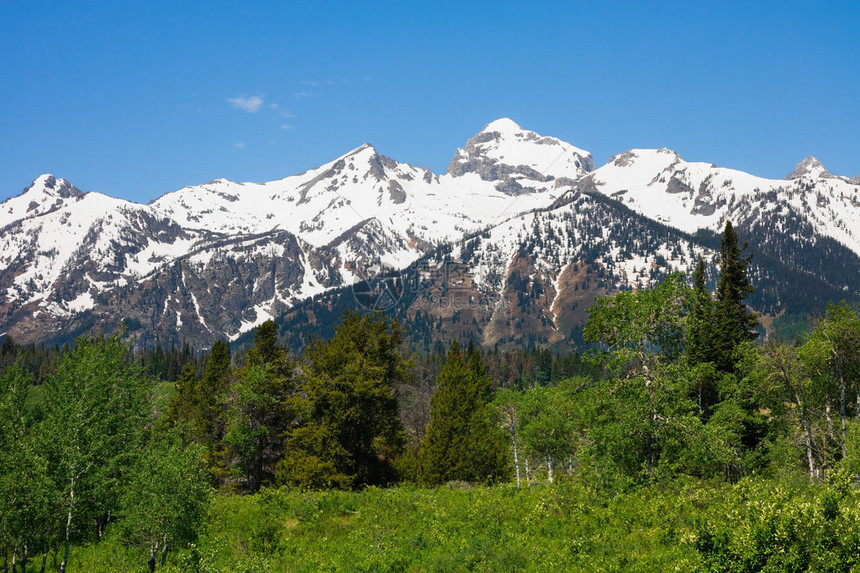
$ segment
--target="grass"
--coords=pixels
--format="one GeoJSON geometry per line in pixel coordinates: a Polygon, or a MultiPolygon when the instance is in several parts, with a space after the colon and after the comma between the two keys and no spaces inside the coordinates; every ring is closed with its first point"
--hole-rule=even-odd
{"type": "MultiPolygon", "coordinates": [[[[231,572],[292,572],[329,571],[359,572],[558,571],[666,571],[851,570],[850,558],[860,547],[859,494],[831,488],[751,479],[735,486],[692,480],[644,488],[614,496],[602,496],[574,481],[520,488],[509,485],[490,487],[455,486],[424,490],[409,486],[353,492],[302,492],[291,490],[265,490],[256,496],[217,496],[213,502],[206,530],[194,547],[171,554],[166,571],[231,572]],[[830,562],[840,567],[822,568],[822,556],[836,555],[830,562]],[[784,531],[805,530],[803,534],[786,536],[784,531]],[[835,530],[841,531],[838,544],[831,538],[835,530]],[[833,513],[832,504],[844,508],[833,513]],[[790,568],[783,559],[791,555],[790,568]]],[[[95,546],[77,547],[69,571],[145,571],[145,552],[108,539],[95,546]]]]}

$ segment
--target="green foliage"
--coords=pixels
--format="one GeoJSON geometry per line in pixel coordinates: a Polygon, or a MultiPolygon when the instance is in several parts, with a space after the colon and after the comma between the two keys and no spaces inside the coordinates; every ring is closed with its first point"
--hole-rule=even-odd
{"type": "Polygon", "coordinates": [[[151,378],[169,382],[175,382],[185,367],[190,365],[196,369],[200,366],[194,352],[188,343],[183,343],[178,349],[174,344],[168,347],[157,343],[154,347],[141,350],[137,357],[146,374],[151,378]]]}
{"type": "Polygon", "coordinates": [[[844,303],[839,305],[830,305],[824,318],[816,322],[812,330],[805,339],[798,353],[824,404],[838,407],[840,422],[840,430],[836,436],[830,436],[838,445],[839,452],[843,457],[846,453],[847,425],[852,412],[855,419],[860,412],[860,311],[844,303]]]}
{"type": "MultiPolygon", "coordinates": [[[[205,531],[192,548],[180,552],[177,563],[169,562],[165,570],[207,573],[241,571],[291,572],[318,571],[631,571],[850,571],[860,565],[860,494],[839,475],[823,487],[749,477],[734,485],[685,480],[661,482],[656,486],[608,496],[573,481],[529,488],[504,485],[489,487],[418,489],[410,487],[305,493],[295,490],[264,490],[253,496],[215,496],[205,531]]],[[[126,553],[109,539],[95,546],[80,547],[73,555],[82,568],[93,573],[140,570],[138,555],[126,553]]]]}
{"type": "Polygon", "coordinates": [[[710,511],[698,518],[691,540],[704,559],[699,571],[854,571],[860,564],[860,507],[857,491],[846,488],[842,479],[837,477],[832,483],[815,489],[793,487],[761,481],[743,481],[714,507],[723,511],[710,511]]]}
{"type": "Polygon", "coordinates": [[[61,363],[38,387],[32,363],[25,349],[5,339],[0,356],[0,552],[18,555],[55,550],[62,541],[73,542],[72,559],[79,570],[140,570],[142,547],[154,569],[159,549],[172,548],[165,571],[388,571],[527,570],[842,571],[860,567],[860,496],[860,313],[847,305],[833,306],[796,345],[752,343],[754,319],[742,302],[751,289],[733,228],[727,223],[716,302],[706,288],[701,260],[690,289],[682,275],[672,275],[653,288],[598,299],[583,334],[593,346],[588,369],[576,354],[561,356],[546,349],[506,352],[454,345],[444,358],[440,350],[420,357],[418,369],[403,355],[400,326],[378,315],[346,314],[331,340],[310,342],[302,361],[294,361],[278,343],[275,323],[261,325],[241,367],[234,371],[226,342],[215,344],[200,378],[191,359],[178,374],[171,405],[162,413],[173,384],[156,391],[141,370],[163,371],[178,363],[157,350],[137,361],[118,335],[81,338],[74,350],[57,351],[61,363]],[[252,494],[216,496],[203,526],[209,496],[208,465],[224,492],[252,494]],[[440,488],[375,488],[393,483],[399,477],[440,488]],[[405,425],[412,446],[402,455],[405,425]]]}
{"type": "Polygon", "coordinates": [[[382,485],[394,481],[393,460],[402,447],[403,433],[397,414],[396,385],[407,379],[409,363],[401,353],[401,333],[397,322],[388,322],[382,314],[362,315],[347,312],[332,339],[326,342],[314,341],[306,351],[305,377],[302,387],[304,396],[295,401],[298,417],[298,427],[291,431],[286,447],[286,455],[277,465],[277,482],[305,488],[356,488],[368,485],[382,485]]]}
{"type": "Polygon", "coordinates": [[[297,385],[294,378],[295,364],[288,356],[286,348],[277,344],[276,337],[277,331],[274,322],[268,321],[259,326],[255,334],[254,344],[247,352],[246,365],[236,373],[237,382],[233,392],[235,401],[232,420],[225,441],[231,446],[235,463],[233,470],[244,491],[256,492],[262,485],[270,485],[274,483],[276,465],[284,455],[286,438],[295,418],[297,385]]]}
{"type": "Polygon", "coordinates": [[[205,447],[198,445],[184,446],[174,433],[151,440],[138,459],[123,490],[119,527],[119,535],[132,544],[149,550],[150,560],[158,550],[165,557],[169,548],[180,547],[195,541],[202,528],[210,496],[206,467],[204,459],[205,447]]]}
{"type": "Polygon", "coordinates": [[[193,424],[195,435],[199,441],[207,446],[213,454],[218,448],[225,432],[225,408],[226,394],[229,388],[231,372],[231,358],[229,346],[224,340],[219,339],[214,343],[206,362],[203,375],[196,385],[192,400],[193,424]]]}
{"type": "Polygon", "coordinates": [[[709,362],[713,362],[713,349],[711,337],[711,332],[714,308],[712,297],[705,284],[705,269],[704,262],[700,256],[694,276],[694,284],[691,296],[691,308],[688,320],[686,343],[686,350],[688,362],[693,365],[709,362]]]}
{"type": "Polygon", "coordinates": [[[721,245],[720,270],[720,278],[717,286],[712,336],[713,360],[718,370],[729,373],[735,372],[736,350],[742,343],[755,339],[757,333],[753,330],[758,327],[757,315],[748,310],[744,303],[745,298],[754,290],[747,277],[747,267],[750,262],[750,257],[741,257],[747,246],[739,247],[738,237],[733,228],[731,222],[727,220],[721,245]]]}
{"type": "Polygon", "coordinates": [[[547,480],[553,482],[553,470],[558,471],[558,466],[572,459],[577,449],[577,439],[573,406],[565,389],[560,387],[549,388],[535,387],[524,393],[520,399],[519,424],[519,432],[523,445],[523,453],[546,463],[547,480]]]}
{"type": "Polygon", "coordinates": [[[700,417],[697,405],[690,397],[690,389],[695,382],[695,370],[683,365],[663,367],[646,386],[641,378],[620,379],[601,383],[576,396],[582,416],[587,422],[583,430],[586,444],[582,452],[582,477],[599,487],[612,491],[685,474],[700,477],[732,476],[739,462],[742,448],[738,442],[739,423],[726,402],[706,421],[700,417]]]}
{"type": "Polygon", "coordinates": [[[505,437],[492,421],[487,402],[490,392],[490,382],[485,373],[487,369],[476,352],[466,359],[455,341],[451,348],[437,380],[438,388],[431,401],[430,422],[418,455],[419,478],[422,483],[434,485],[454,480],[481,483],[488,483],[507,478],[510,472],[505,437]]]}
{"type": "Polygon", "coordinates": [[[713,408],[719,400],[717,385],[718,374],[713,364],[716,358],[713,341],[714,302],[705,284],[705,267],[703,261],[700,257],[694,276],[694,284],[690,300],[690,312],[687,318],[687,331],[685,339],[685,349],[687,364],[696,369],[695,383],[692,389],[692,396],[697,403],[701,414],[705,417],[709,416],[713,408]]]}
{"type": "Polygon", "coordinates": [[[689,529],[687,523],[692,507],[687,492],[651,490],[611,499],[598,497],[595,492],[571,482],[559,486],[522,488],[510,486],[422,489],[409,487],[381,490],[371,488],[360,493],[332,491],[307,494],[289,490],[264,491],[256,497],[217,497],[207,535],[199,541],[195,557],[198,571],[437,571],[642,571],[669,570],[699,563],[695,548],[679,540],[689,529]]]}
{"type": "Polygon", "coordinates": [[[15,552],[20,559],[24,551],[35,552],[46,550],[51,540],[51,525],[57,522],[60,509],[57,505],[53,485],[49,478],[47,463],[40,446],[29,401],[30,387],[30,377],[23,367],[15,363],[0,374],[0,556],[15,552]]]}
{"type": "Polygon", "coordinates": [[[176,426],[183,427],[190,435],[190,426],[195,418],[197,409],[196,389],[197,383],[194,364],[188,363],[182,369],[178,376],[174,386],[175,391],[165,416],[165,423],[171,427],[176,426]]]}
{"type": "Polygon", "coordinates": [[[639,372],[655,368],[660,363],[670,362],[678,358],[683,349],[684,333],[683,324],[690,294],[683,275],[678,273],[671,275],[653,289],[630,292],[626,291],[611,296],[598,298],[589,312],[589,317],[583,332],[587,343],[601,343],[600,349],[592,353],[593,358],[605,364],[613,373],[622,375],[630,371],[639,372]]]}
{"type": "Polygon", "coordinates": [[[100,531],[119,510],[121,489],[134,462],[148,413],[146,405],[149,383],[142,377],[138,368],[127,362],[129,351],[118,333],[111,336],[80,337],[73,351],[64,356],[55,375],[46,382],[44,389],[44,418],[41,429],[42,447],[48,461],[49,477],[56,488],[56,500],[61,507],[65,530],[54,535],[65,540],[86,539],[100,531]]]}

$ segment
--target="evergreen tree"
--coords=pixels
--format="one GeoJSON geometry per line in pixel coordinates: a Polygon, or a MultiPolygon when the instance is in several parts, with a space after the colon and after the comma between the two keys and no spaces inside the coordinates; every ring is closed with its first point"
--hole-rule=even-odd
{"type": "Polygon", "coordinates": [[[431,418],[419,454],[420,480],[430,486],[454,480],[487,483],[507,479],[509,472],[505,435],[492,422],[486,398],[491,394],[490,380],[484,373],[487,367],[475,360],[476,352],[467,363],[458,344],[454,341],[437,380],[438,388],[431,401],[431,418]]]}
{"type": "Polygon", "coordinates": [[[718,400],[716,380],[713,363],[715,356],[712,336],[714,312],[714,304],[711,294],[706,288],[704,262],[700,256],[694,276],[694,284],[690,304],[690,313],[687,318],[687,329],[685,343],[686,358],[689,366],[696,370],[694,377],[695,381],[691,389],[691,397],[698,403],[700,412],[708,416],[718,400]]]}
{"type": "Polygon", "coordinates": [[[20,347],[16,344],[10,335],[6,335],[3,339],[2,345],[0,345],[0,371],[14,363],[20,351],[20,347]]]}
{"type": "Polygon", "coordinates": [[[748,247],[745,243],[743,247],[738,247],[738,237],[733,228],[731,222],[727,220],[721,247],[720,270],[720,279],[717,287],[714,314],[712,340],[714,364],[720,372],[735,373],[736,350],[741,343],[755,339],[757,334],[754,330],[758,325],[757,315],[749,311],[744,303],[745,298],[754,290],[747,277],[747,267],[752,256],[742,257],[743,251],[748,247]]]}
{"type": "Polygon", "coordinates": [[[694,365],[713,361],[713,351],[711,341],[711,335],[713,315],[713,301],[710,293],[707,289],[705,283],[705,271],[704,262],[700,256],[695,273],[690,312],[687,324],[686,351],[688,363],[694,365]]]}
{"type": "Polygon", "coordinates": [[[277,329],[274,321],[266,321],[256,329],[253,346],[247,352],[245,365],[237,374],[235,419],[225,439],[231,445],[240,471],[244,477],[245,489],[255,493],[261,486],[271,484],[274,480],[276,464],[284,454],[285,439],[295,417],[295,399],[296,387],[293,373],[295,365],[289,358],[286,348],[277,344],[277,329]]]}
{"type": "Polygon", "coordinates": [[[175,392],[170,405],[165,415],[165,421],[168,426],[175,427],[175,426],[188,428],[189,424],[194,420],[198,407],[196,398],[197,386],[194,363],[186,363],[178,377],[175,383],[175,392]]]}
{"type": "Polygon", "coordinates": [[[308,488],[356,488],[368,485],[382,485],[392,482],[395,478],[392,461],[403,445],[403,431],[397,415],[398,407],[395,387],[407,379],[410,365],[401,352],[402,336],[397,320],[390,322],[380,313],[363,316],[348,310],[332,339],[326,342],[314,340],[306,351],[306,379],[303,384],[304,398],[295,401],[300,419],[299,427],[292,431],[287,442],[285,458],[277,465],[277,482],[308,488]]]}
{"type": "Polygon", "coordinates": [[[231,358],[229,346],[224,340],[219,339],[214,343],[206,362],[203,375],[196,383],[193,401],[192,431],[194,439],[208,449],[207,459],[217,481],[222,482],[226,481],[228,468],[227,452],[223,441],[226,431],[227,401],[231,375],[231,358]]]}

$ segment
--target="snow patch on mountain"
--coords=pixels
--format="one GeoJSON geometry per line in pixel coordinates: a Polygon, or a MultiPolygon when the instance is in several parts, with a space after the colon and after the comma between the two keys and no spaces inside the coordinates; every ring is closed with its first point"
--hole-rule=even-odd
{"type": "Polygon", "coordinates": [[[760,219],[767,213],[779,220],[789,215],[810,223],[817,233],[834,239],[860,255],[860,188],[838,177],[826,177],[827,173],[815,158],[807,158],[797,169],[798,177],[790,180],[770,180],[732,169],[720,168],[711,164],[685,161],[668,149],[650,150],[635,149],[611,158],[608,163],[587,176],[599,192],[618,200],[638,213],[688,233],[703,229],[720,232],[727,219],[737,225],[760,219]]]}

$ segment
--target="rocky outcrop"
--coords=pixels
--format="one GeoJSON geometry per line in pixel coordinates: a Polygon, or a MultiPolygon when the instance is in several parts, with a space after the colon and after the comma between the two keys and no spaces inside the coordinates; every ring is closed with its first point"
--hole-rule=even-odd
{"type": "Polygon", "coordinates": [[[785,177],[786,180],[791,180],[798,179],[805,176],[815,178],[832,178],[836,177],[826,170],[819,160],[811,156],[806,156],[801,162],[797,164],[794,171],[785,177]]]}

